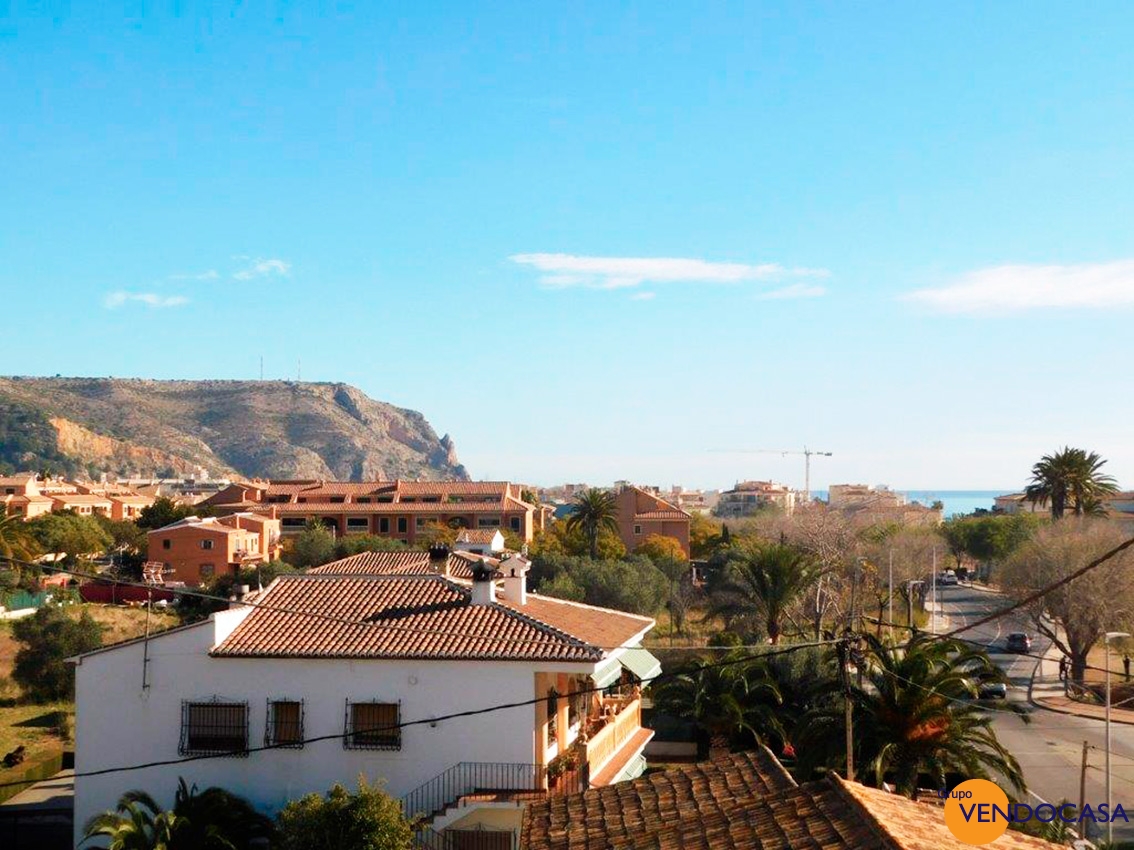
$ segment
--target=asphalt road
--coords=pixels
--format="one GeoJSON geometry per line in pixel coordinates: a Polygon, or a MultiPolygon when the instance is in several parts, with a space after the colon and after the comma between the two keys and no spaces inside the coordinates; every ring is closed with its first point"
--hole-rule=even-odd
{"type": "MultiPolygon", "coordinates": [[[[1085,800],[1092,805],[1105,801],[1104,766],[1105,725],[1102,721],[1071,716],[1035,707],[1028,702],[1028,687],[1037,662],[1035,658],[1004,652],[1004,638],[1011,631],[1023,631],[1033,635],[1032,655],[1041,655],[1050,651],[1050,643],[1038,635],[1026,621],[1007,616],[994,622],[963,633],[960,637],[991,645],[991,657],[1010,676],[1009,700],[1026,707],[1031,723],[1026,723],[1009,712],[997,715],[994,726],[999,738],[1021,763],[1029,790],[1046,801],[1056,803],[1066,800],[1078,803],[1082,742],[1090,742],[1085,800]]],[[[1115,838],[1134,839],[1134,725],[1112,724],[1112,794],[1114,803],[1121,803],[1131,818],[1131,824],[1114,823],[1115,838]]],[[[938,588],[939,601],[952,629],[1004,608],[1009,604],[1003,596],[960,586],[938,588]]],[[[1049,673],[1055,668],[1049,662],[1046,666],[1049,673]]]]}

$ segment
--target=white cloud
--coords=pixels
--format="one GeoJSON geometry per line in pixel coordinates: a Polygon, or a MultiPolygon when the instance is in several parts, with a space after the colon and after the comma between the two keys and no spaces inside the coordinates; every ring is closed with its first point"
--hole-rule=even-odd
{"type": "Polygon", "coordinates": [[[761,293],[756,296],[757,300],[784,300],[822,297],[827,291],[825,287],[813,284],[797,283],[777,289],[761,293]]]}
{"type": "Polygon", "coordinates": [[[801,277],[826,277],[830,273],[825,269],[788,268],[772,263],[752,265],[748,264],[715,262],[692,258],[657,258],[599,257],[549,253],[530,253],[510,256],[512,262],[531,267],[541,272],[540,283],[551,288],[582,287],[600,289],[612,289],[636,287],[645,283],[735,283],[801,277]]]}
{"type": "Polygon", "coordinates": [[[1134,305],[1134,259],[1106,263],[1065,265],[1004,265],[971,271],[942,287],[918,290],[904,295],[903,299],[947,313],[958,314],[1000,314],[1042,308],[1102,308],[1134,305]]]}
{"type": "Polygon", "coordinates": [[[652,291],[644,291],[635,293],[630,296],[631,300],[642,301],[655,299],[656,293],[652,291]]]}
{"type": "Polygon", "coordinates": [[[219,277],[218,272],[212,269],[200,273],[178,274],[170,275],[168,279],[179,281],[197,281],[214,280],[219,277]]]}
{"type": "Polygon", "coordinates": [[[189,303],[189,299],[179,295],[162,295],[155,293],[133,293],[122,291],[115,291],[107,295],[104,300],[104,305],[109,309],[115,309],[130,303],[140,303],[155,308],[166,308],[182,306],[189,303]]]}
{"type": "MultiPolygon", "coordinates": [[[[278,259],[257,259],[252,261],[250,265],[234,273],[233,277],[238,280],[249,280],[259,277],[265,277],[277,275],[286,276],[290,273],[291,263],[278,259]]],[[[244,256],[237,259],[249,259],[244,256]]]]}

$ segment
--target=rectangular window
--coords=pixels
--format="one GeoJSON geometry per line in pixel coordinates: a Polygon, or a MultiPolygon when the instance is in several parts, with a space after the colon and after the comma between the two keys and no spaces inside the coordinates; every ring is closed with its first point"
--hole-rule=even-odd
{"type": "Polygon", "coordinates": [[[520,517],[512,517],[510,520],[510,526],[513,531],[518,532],[521,530],[521,525],[522,521],[520,517]]]}
{"type": "Polygon", "coordinates": [[[267,719],[265,729],[265,745],[290,748],[302,748],[304,732],[303,725],[304,717],[303,702],[299,700],[269,700],[267,704],[267,719]]]}
{"type": "Polygon", "coordinates": [[[406,517],[399,517],[397,521],[397,531],[402,534],[406,533],[408,529],[408,521],[406,517]]]}
{"type": "Polygon", "coordinates": [[[639,535],[642,533],[642,529],[641,525],[635,525],[634,528],[634,533],[635,535],[639,535]]]}
{"type": "Polygon", "coordinates": [[[284,517],[281,521],[281,528],[286,529],[303,529],[306,522],[305,518],[301,517],[284,517]]]}
{"type": "Polygon", "coordinates": [[[199,566],[199,576],[202,578],[209,578],[215,575],[215,565],[211,563],[206,563],[199,566]]]}
{"type": "Polygon", "coordinates": [[[418,532],[420,532],[427,528],[429,524],[432,520],[428,518],[418,517],[415,522],[415,527],[418,532]]]}
{"type": "Polygon", "coordinates": [[[347,530],[357,532],[365,532],[369,530],[369,519],[366,517],[347,517],[347,530]]]}
{"type": "Polygon", "coordinates": [[[178,751],[180,755],[223,755],[246,756],[248,745],[248,704],[244,702],[224,702],[215,700],[210,702],[182,701],[181,737],[178,751]]]}
{"type": "Polygon", "coordinates": [[[171,540],[167,538],[162,540],[162,548],[165,550],[169,550],[171,547],[171,540]]]}
{"type": "Polygon", "coordinates": [[[368,503],[372,502],[370,497],[359,497],[354,500],[357,503],[368,503]]]}
{"type": "Polygon", "coordinates": [[[362,702],[352,702],[347,699],[344,738],[344,749],[401,750],[400,703],[362,702]]]}
{"type": "Polygon", "coordinates": [[[501,523],[499,517],[479,517],[477,520],[477,528],[498,528],[501,523]]]}
{"type": "Polygon", "coordinates": [[[341,496],[333,496],[329,498],[329,503],[345,503],[345,497],[341,496]]]}
{"type": "Polygon", "coordinates": [[[214,541],[210,539],[205,539],[200,541],[200,548],[203,550],[212,550],[214,547],[214,541]]]}
{"type": "Polygon", "coordinates": [[[390,529],[390,521],[388,517],[381,517],[378,522],[379,532],[382,533],[389,533],[390,529]]]}

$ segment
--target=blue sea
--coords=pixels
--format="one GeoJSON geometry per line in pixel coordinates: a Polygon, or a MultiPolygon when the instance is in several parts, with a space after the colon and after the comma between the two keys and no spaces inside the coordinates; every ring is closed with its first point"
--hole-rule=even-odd
{"type": "MultiPolygon", "coordinates": [[[[944,514],[946,518],[959,514],[969,514],[978,509],[990,510],[994,505],[994,497],[1018,491],[1019,487],[996,490],[897,490],[906,496],[909,501],[917,501],[928,506],[937,500],[944,504],[944,514]]],[[[816,497],[825,500],[829,497],[826,490],[812,491],[816,497]]]]}

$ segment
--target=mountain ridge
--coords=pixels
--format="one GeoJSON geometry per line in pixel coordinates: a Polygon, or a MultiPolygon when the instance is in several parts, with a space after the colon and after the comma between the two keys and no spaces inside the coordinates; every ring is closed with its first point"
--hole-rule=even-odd
{"type": "Polygon", "coordinates": [[[0,470],[46,466],[68,474],[106,472],[118,474],[193,474],[201,466],[211,474],[256,477],[344,479],[441,478],[468,479],[449,435],[439,437],[422,413],[371,398],[353,386],[339,382],[208,380],[161,380],[138,378],[30,377],[0,377],[0,470]]]}

